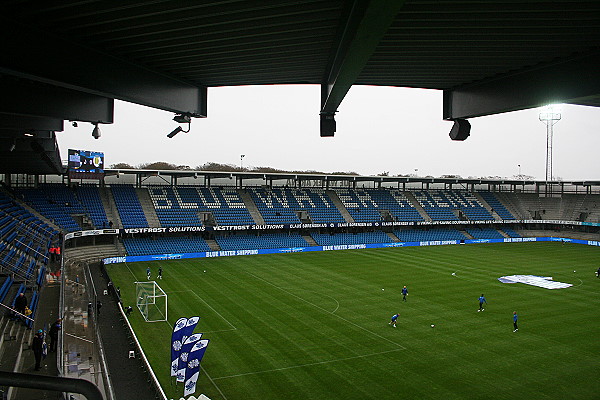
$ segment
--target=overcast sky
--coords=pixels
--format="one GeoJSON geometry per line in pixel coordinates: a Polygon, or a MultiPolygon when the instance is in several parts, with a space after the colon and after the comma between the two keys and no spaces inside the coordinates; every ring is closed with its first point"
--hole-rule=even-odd
{"type": "MultiPolygon", "coordinates": [[[[320,138],[319,131],[320,86],[297,86],[259,86],[208,88],[208,119],[193,119],[190,133],[180,133],[171,140],[165,136],[178,125],[172,119],[175,114],[119,101],[115,103],[114,125],[101,125],[102,136],[98,141],[91,138],[92,125],[80,123],[78,129],[67,125],[64,132],[57,133],[62,158],[67,159],[67,149],[104,151],[106,165],[124,162],[135,166],[147,162],[161,161],[194,167],[210,162],[240,165],[240,155],[245,154],[244,167],[265,166],[288,170],[316,170],[326,172],[347,171],[369,176],[386,171],[392,175],[416,173],[421,176],[459,175],[463,177],[512,177],[520,172],[541,180],[545,179],[546,126],[538,119],[540,108],[471,119],[471,136],[464,142],[451,141],[448,135],[453,123],[442,120],[442,91],[431,90],[356,86],[351,89],[342,103],[336,116],[337,130],[334,138],[320,138]]],[[[600,108],[562,105],[562,119],[554,127],[554,176],[566,180],[600,180],[600,108]]]]}

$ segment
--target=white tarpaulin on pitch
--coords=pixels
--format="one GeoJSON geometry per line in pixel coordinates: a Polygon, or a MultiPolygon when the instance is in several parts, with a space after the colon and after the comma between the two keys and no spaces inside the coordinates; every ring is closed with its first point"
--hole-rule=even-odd
{"type": "Polygon", "coordinates": [[[503,283],[522,283],[548,289],[559,289],[568,288],[574,285],[566,283],[560,282],[555,282],[552,277],[546,277],[530,275],[512,275],[510,276],[504,276],[497,279],[503,283]]]}

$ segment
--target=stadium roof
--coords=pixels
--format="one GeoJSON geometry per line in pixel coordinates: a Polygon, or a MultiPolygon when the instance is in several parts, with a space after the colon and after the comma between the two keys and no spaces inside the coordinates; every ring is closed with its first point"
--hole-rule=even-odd
{"type": "Polygon", "coordinates": [[[57,169],[53,132],[62,129],[63,120],[112,124],[114,98],[195,117],[207,117],[207,87],[241,85],[282,84],[317,84],[322,86],[321,110],[322,136],[334,135],[334,114],[351,85],[380,85],[444,90],[443,117],[450,121],[540,106],[554,102],[600,106],[600,79],[597,72],[600,61],[600,1],[453,1],[397,0],[215,1],[179,0],[43,1],[7,0],[0,4],[2,42],[0,54],[0,83],[3,93],[0,110],[0,172],[23,172],[27,160],[45,154],[51,161],[40,163],[42,174],[57,169]],[[34,133],[34,139],[21,141],[24,132],[34,133]],[[10,150],[20,153],[9,158],[10,150]]]}
{"type": "Polygon", "coordinates": [[[555,192],[560,193],[559,187],[575,187],[578,192],[581,186],[585,192],[586,188],[600,187],[600,181],[540,181],[528,179],[486,178],[436,177],[394,176],[374,176],[310,173],[278,173],[181,170],[110,169],[106,169],[106,176],[130,175],[135,177],[136,183],[141,186],[147,178],[160,176],[166,184],[177,185],[179,179],[188,178],[202,179],[197,183],[201,185],[210,186],[213,179],[227,179],[235,182],[236,186],[244,187],[244,181],[259,181],[263,181],[261,185],[272,186],[283,186],[282,181],[289,181],[291,186],[298,187],[304,187],[308,186],[306,182],[320,182],[319,185],[328,187],[330,183],[344,182],[350,186],[357,186],[360,182],[370,184],[374,187],[379,186],[401,185],[405,184],[420,185],[424,188],[428,188],[430,184],[439,186],[443,185],[449,188],[457,186],[465,188],[483,185],[490,187],[506,186],[515,188],[526,187],[530,190],[543,187],[547,184],[556,187],[555,192]]]}

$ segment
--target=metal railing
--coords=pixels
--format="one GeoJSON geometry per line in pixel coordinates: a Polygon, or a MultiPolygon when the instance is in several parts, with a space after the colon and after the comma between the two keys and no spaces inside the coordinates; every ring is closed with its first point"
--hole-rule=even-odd
{"type": "Polygon", "coordinates": [[[81,394],[89,400],[105,400],[98,388],[91,382],[81,379],[69,378],[53,377],[38,375],[0,371],[0,385],[12,387],[28,388],[61,392],[76,393],[81,394]]]}

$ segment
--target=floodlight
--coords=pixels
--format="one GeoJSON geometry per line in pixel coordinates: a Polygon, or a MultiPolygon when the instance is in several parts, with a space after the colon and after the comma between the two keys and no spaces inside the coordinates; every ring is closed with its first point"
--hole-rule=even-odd
{"type": "Polygon", "coordinates": [[[179,126],[177,127],[167,135],[168,138],[172,138],[180,132],[181,132],[184,130],[179,126]]]}
{"type": "Polygon", "coordinates": [[[101,133],[99,128],[98,127],[98,123],[94,123],[94,128],[92,132],[92,137],[96,138],[94,139],[99,139],[101,137],[101,133]]]}

